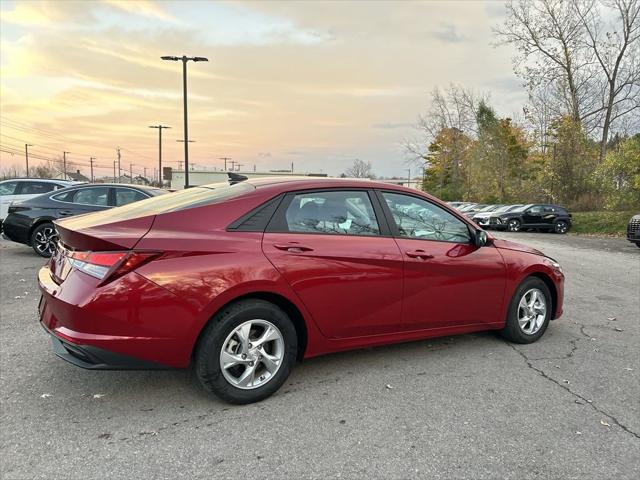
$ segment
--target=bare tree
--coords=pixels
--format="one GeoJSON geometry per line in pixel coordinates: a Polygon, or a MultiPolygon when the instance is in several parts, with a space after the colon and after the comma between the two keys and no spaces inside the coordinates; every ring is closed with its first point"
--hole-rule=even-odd
{"type": "Polygon", "coordinates": [[[476,113],[480,104],[488,101],[489,96],[483,93],[479,94],[473,91],[451,83],[448,88],[443,90],[437,87],[432,91],[428,109],[425,113],[420,115],[416,126],[418,133],[417,138],[405,140],[404,147],[410,158],[409,162],[416,162],[423,166],[429,144],[436,138],[441,131],[448,129],[474,137],[477,133],[476,113]]]}
{"type": "Polygon", "coordinates": [[[494,30],[500,43],[514,45],[518,52],[514,62],[515,72],[526,81],[529,88],[530,101],[533,105],[543,94],[546,103],[544,107],[557,119],[567,112],[573,120],[580,123],[588,135],[600,135],[600,157],[604,157],[612,125],[640,106],[640,54],[637,47],[640,34],[639,0],[510,0],[507,4],[507,19],[502,27],[494,30]],[[615,20],[605,21],[615,13],[615,20]]]}
{"type": "Polygon", "coordinates": [[[356,159],[351,167],[347,168],[345,171],[345,176],[353,178],[375,178],[375,175],[373,174],[371,162],[366,162],[359,159],[356,159]]]}
{"type": "Polygon", "coordinates": [[[576,11],[582,23],[586,36],[584,42],[595,58],[599,73],[601,89],[604,94],[600,96],[601,102],[594,111],[603,113],[602,118],[600,148],[600,162],[604,159],[612,123],[640,107],[640,2],[636,0],[614,0],[606,4],[617,12],[615,21],[605,25],[603,12],[599,5],[592,5],[575,2],[576,11]]]}

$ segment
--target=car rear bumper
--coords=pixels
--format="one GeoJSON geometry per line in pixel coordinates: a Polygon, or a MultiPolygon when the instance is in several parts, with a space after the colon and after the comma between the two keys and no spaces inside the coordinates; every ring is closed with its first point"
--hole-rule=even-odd
{"type": "Polygon", "coordinates": [[[11,241],[24,244],[29,245],[29,232],[31,220],[26,217],[10,213],[2,223],[2,237],[11,241]]]}
{"type": "Polygon", "coordinates": [[[40,268],[38,276],[40,290],[42,295],[39,307],[40,323],[53,336],[54,352],[63,359],[82,368],[99,369],[138,369],[183,368],[189,365],[195,339],[190,327],[194,316],[175,295],[134,273],[129,274],[101,287],[96,286],[97,280],[81,272],[71,271],[63,283],[59,285],[53,280],[49,266],[40,268]]]}
{"type": "Polygon", "coordinates": [[[57,337],[54,333],[50,333],[54,353],[62,359],[76,366],[87,369],[100,370],[153,369],[167,369],[167,366],[143,360],[133,357],[98,348],[90,345],[83,345],[75,344],[57,337]]]}

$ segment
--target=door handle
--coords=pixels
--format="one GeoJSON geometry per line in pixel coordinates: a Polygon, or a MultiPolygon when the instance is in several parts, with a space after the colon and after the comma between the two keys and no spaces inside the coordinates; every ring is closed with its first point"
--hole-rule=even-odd
{"type": "Polygon", "coordinates": [[[304,246],[295,244],[274,244],[274,247],[280,250],[287,251],[294,253],[299,253],[313,251],[313,249],[309,247],[304,246]]]}
{"type": "Polygon", "coordinates": [[[425,252],[424,250],[413,250],[407,251],[405,252],[408,257],[415,258],[424,259],[422,260],[434,258],[434,256],[425,252]]]}
{"type": "Polygon", "coordinates": [[[69,210],[62,210],[58,213],[62,216],[68,216],[73,215],[73,212],[69,210]]]}

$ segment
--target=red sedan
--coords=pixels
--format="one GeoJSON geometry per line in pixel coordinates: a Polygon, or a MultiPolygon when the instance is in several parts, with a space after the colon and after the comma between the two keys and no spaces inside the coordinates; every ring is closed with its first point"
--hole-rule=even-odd
{"type": "Polygon", "coordinates": [[[231,403],[250,403],[270,396],[284,383],[296,360],[342,350],[494,329],[512,342],[531,343],[543,336],[549,322],[562,314],[564,277],[559,263],[532,248],[493,238],[443,202],[415,190],[377,182],[306,178],[253,179],[234,184],[219,184],[197,187],[107,211],[56,221],[61,243],[57,252],[38,274],[42,297],[39,308],[42,326],[50,333],[56,355],[78,366],[91,369],[184,368],[193,362],[203,387],[231,403]]]}

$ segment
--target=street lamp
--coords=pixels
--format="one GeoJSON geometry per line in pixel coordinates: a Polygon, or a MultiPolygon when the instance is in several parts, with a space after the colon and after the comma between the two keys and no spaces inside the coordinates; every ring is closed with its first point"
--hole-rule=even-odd
{"type": "Polygon", "coordinates": [[[162,56],[161,59],[168,61],[182,61],[183,65],[183,102],[184,124],[184,148],[185,178],[185,188],[189,188],[188,169],[188,134],[187,111],[187,62],[191,61],[195,62],[208,61],[208,59],[204,57],[188,57],[184,55],[182,57],[174,56],[162,56]]]}

